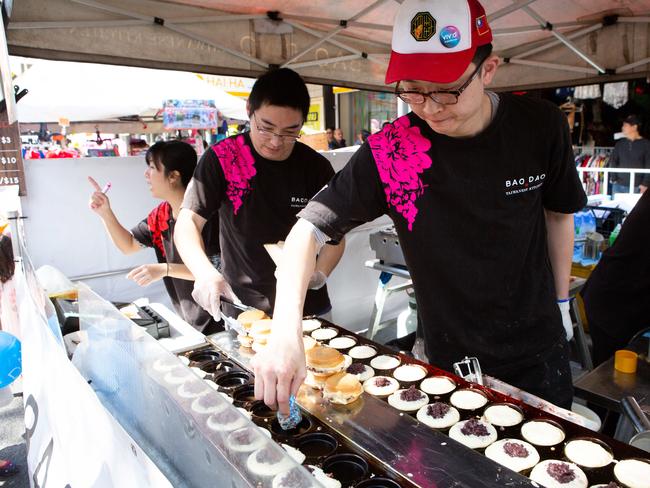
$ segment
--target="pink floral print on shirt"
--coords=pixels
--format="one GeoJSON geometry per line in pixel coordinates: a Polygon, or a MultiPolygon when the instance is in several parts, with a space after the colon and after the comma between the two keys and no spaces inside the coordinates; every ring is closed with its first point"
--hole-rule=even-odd
{"type": "Polygon", "coordinates": [[[250,193],[251,189],[250,180],[256,175],[255,162],[250,147],[246,144],[244,135],[228,138],[217,144],[211,147],[219,159],[227,184],[226,194],[233,206],[233,214],[237,214],[243,203],[244,198],[250,193]]]}
{"type": "Polygon", "coordinates": [[[432,163],[431,158],[425,153],[431,148],[431,142],[422,135],[419,128],[411,125],[408,116],[403,116],[385,127],[381,132],[371,135],[368,140],[372,152],[377,166],[380,178],[384,186],[387,202],[391,206],[407,220],[409,232],[411,231],[418,212],[415,201],[423,194],[424,188],[420,176],[426,169],[430,168],[432,163]]]}

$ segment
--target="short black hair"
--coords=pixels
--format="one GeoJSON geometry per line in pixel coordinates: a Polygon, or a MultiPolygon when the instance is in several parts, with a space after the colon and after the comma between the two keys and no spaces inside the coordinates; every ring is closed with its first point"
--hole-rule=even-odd
{"type": "Polygon", "coordinates": [[[296,109],[302,113],[304,121],[306,120],[310,104],[310,97],[305,83],[298,73],[288,68],[280,68],[266,73],[258,78],[252,88],[248,101],[251,114],[265,104],[296,109]]]}
{"type": "Polygon", "coordinates": [[[195,149],[188,143],[178,140],[172,140],[170,141],[160,141],[151,146],[148,150],[145,157],[147,164],[153,163],[159,171],[162,164],[166,176],[173,171],[178,171],[181,177],[183,188],[187,186],[192,177],[197,164],[197,155],[195,149]]]}
{"type": "Polygon", "coordinates": [[[493,45],[490,43],[477,47],[473,58],[471,63],[473,63],[476,67],[480,63],[486,60],[492,53],[493,49],[493,45]]]}

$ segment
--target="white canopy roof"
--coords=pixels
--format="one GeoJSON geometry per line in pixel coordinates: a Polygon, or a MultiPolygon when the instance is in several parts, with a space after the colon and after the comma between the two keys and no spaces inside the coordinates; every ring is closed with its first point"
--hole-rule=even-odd
{"type": "MultiPolygon", "coordinates": [[[[289,66],[300,72],[307,81],[389,91],[383,80],[390,49],[391,26],[399,3],[392,0],[345,0],[309,2],[294,0],[91,0],[22,0],[15,3],[8,33],[10,53],[25,56],[180,69],[190,71],[255,77],[272,65],[289,66]]],[[[495,50],[508,61],[498,72],[494,84],[497,89],[515,89],[590,83],[646,76],[650,59],[650,0],[483,0],[495,37],[495,50]]]]}
{"type": "Polygon", "coordinates": [[[187,100],[191,99],[214,100],[217,108],[227,117],[239,120],[248,120],[245,101],[205,82],[193,73],[73,62],[62,63],[38,59],[32,67],[14,80],[14,85],[28,89],[30,93],[17,104],[19,122],[56,122],[63,117],[73,122],[84,121],[112,120],[133,115],[151,118],[162,109],[164,100],[169,99],[187,100]]]}

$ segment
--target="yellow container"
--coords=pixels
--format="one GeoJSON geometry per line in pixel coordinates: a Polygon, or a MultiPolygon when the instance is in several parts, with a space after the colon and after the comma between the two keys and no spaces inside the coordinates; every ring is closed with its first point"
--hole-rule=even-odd
{"type": "Polygon", "coordinates": [[[615,351],[614,364],[615,369],[621,372],[626,373],[635,373],[637,369],[637,362],[638,356],[635,352],[623,349],[615,351]]]}

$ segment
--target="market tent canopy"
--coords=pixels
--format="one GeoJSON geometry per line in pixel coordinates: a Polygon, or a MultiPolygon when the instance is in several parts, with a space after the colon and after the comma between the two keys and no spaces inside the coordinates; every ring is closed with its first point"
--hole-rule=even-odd
{"type": "Polygon", "coordinates": [[[122,117],[137,116],[149,121],[162,109],[164,100],[170,99],[187,100],[191,99],[214,100],[216,107],[228,118],[239,120],[248,120],[245,101],[203,81],[193,73],[73,62],[63,63],[37,59],[28,70],[14,80],[13,84],[30,91],[17,105],[19,122],[56,122],[63,117],[71,122],[116,120],[122,117]]]}
{"type": "MultiPolygon", "coordinates": [[[[15,3],[8,33],[10,54],[66,60],[78,60],[255,77],[272,66],[290,66],[310,82],[382,90],[391,89],[383,83],[390,49],[391,26],[399,4],[391,0],[308,2],[293,0],[168,0],[164,2],[145,0],[23,0],[15,3]]],[[[584,84],[645,76],[650,62],[650,0],[483,0],[495,37],[495,49],[507,62],[498,72],[493,86],[498,89],[514,89],[584,84]]]]}

